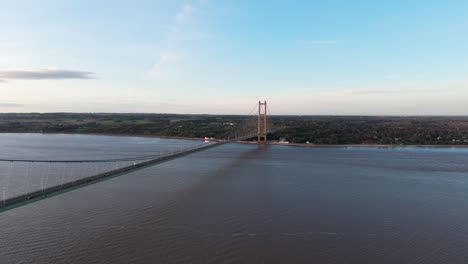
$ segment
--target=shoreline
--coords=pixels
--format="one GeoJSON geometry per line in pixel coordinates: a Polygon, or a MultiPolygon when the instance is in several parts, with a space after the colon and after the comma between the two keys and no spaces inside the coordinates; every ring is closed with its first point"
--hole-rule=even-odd
{"type": "Polygon", "coordinates": [[[130,137],[151,138],[172,139],[187,140],[202,141],[206,140],[203,138],[180,137],[174,136],[168,136],[146,135],[137,134],[117,133],[79,133],[73,132],[69,133],[63,132],[51,133],[29,132],[0,132],[0,134],[31,134],[52,135],[79,135],[100,136],[105,136],[126,137],[130,137]]]}
{"type": "MultiPolygon", "coordinates": [[[[358,147],[369,148],[426,148],[424,147],[431,148],[468,148],[468,145],[404,145],[382,144],[317,144],[295,143],[287,143],[271,142],[267,142],[267,145],[283,146],[298,147],[322,148],[336,148],[353,147],[360,148],[358,147]]],[[[240,141],[236,143],[243,144],[257,144],[256,142],[240,141]]]]}
{"type": "MultiPolygon", "coordinates": [[[[317,144],[295,143],[281,143],[277,142],[267,141],[267,145],[299,147],[324,148],[331,148],[354,147],[383,148],[422,148],[426,147],[435,148],[468,148],[468,144],[466,145],[407,145],[385,144],[317,144]]],[[[151,138],[172,139],[184,140],[203,141],[206,139],[202,138],[182,137],[172,136],[144,135],[138,134],[116,133],[62,133],[50,133],[28,132],[0,132],[0,134],[32,134],[55,135],[79,135],[102,136],[129,137],[151,138]]],[[[257,144],[257,141],[238,141],[234,143],[243,144],[257,144]]],[[[210,141],[223,141],[219,139],[210,140],[210,141]]]]}

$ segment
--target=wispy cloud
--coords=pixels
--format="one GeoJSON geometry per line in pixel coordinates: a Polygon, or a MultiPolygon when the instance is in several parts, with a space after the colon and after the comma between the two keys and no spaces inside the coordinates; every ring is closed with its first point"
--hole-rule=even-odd
{"type": "Polygon", "coordinates": [[[186,44],[196,39],[201,38],[203,34],[196,32],[189,31],[188,29],[194,20],[194,13],[199,9],[190,4],[184,4],[174,18],[172,25],[168,27],[170,30],[166,38],[165,48],[159,52],[159,60],[155,63],[153,65],[149,71],[150,76],[158,78],[166,78],[174,76],[178,74],[183,66],[183,61],[187,59],[191,55],[186,50],[186,44]]]}
{"type": "Polygon", "coordinates": [[[166,78],[171,76],[175,74],[175,69],[174,69],[180,61],[184,60],[188,55],[182,52],[170,51],[164,51],[159,54],[159,59],[158,63],[154,64],[150,72],[151,75],[160,78],[166,78]]]}
{"type": "Polygon", "coordinates": [[[38,70],[16,70],[0,71],[0,78],[4,80],[12,79],[27,80],[39,80],[52,79],[56,80],[73,79],[93,79],[94,73],[90,72],[69,70],[57,69],[42,69],[38,70]]]}
{"type": "Polygon", "coordinates": [[[188,4],[185,4],[176,16],[176,23],[179,24],[184,24],[190,21],[192,15],[195,9],[192,5],[188,4]]]}

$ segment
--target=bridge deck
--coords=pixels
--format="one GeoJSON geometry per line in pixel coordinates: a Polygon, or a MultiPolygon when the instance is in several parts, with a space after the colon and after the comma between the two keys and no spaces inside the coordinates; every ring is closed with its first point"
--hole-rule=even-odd
{"type": "Polygon", "coordinates": [[[253,133],[253,135],[245,136],[233,139],[204,145],[170,154],[129,166],[106,172],[84,178],[59,185],[21,195],[3,200],[0,201],[0,212],[8,210],[27,204],[63,193],[87,186],[92,184],[123,175],[157,164],[171,160],[197,152],[222,145],[233,142],[255,137],[258,135],[253,133]]]}

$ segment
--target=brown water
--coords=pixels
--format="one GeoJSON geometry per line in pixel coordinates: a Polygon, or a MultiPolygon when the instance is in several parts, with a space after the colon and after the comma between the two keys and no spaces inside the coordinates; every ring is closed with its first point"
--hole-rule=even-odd
{"type": "Polygon", "coordinates": [[[468,151],[464,149],[410,148],[406,149],[350,148],[305,148],[230,144],[179,159],[9,211],[0,214],[0,263],[443,263],[467,263],[468,257],[468,151]]]}

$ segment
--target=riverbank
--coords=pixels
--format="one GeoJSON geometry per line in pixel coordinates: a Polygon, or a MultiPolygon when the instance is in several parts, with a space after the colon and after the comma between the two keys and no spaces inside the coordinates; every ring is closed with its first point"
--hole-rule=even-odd
{"type": "MultiPolygon", "coordinates": [[[[287,143],[271,142],[267,142],[268,145],[288,146],[293,147],[301,147],[324,148],[329,148],[352,147],[362,147],[385,148],[394,148],[417,147],[422,148],[426,147],[435,148],[468,148],[468,145],[403,145],[387,144],[389,145],[383,144],[317,144],[295,143],[287,143]]],[[[249,141],[241,141],[240,144],[257,144],[257,142],[249,141]]]]}
{"type": "MultiPolygon", "coordinates": [[[[202,138],[182,137],[172,136],[168,136],[146,135],[133,134],[119,133],[74,133],[76,132],[70,133],[63,132],[59,133],[42,133],[22,132],[9,132],[5,133],[0,133],[1,134],[33,134],[54,135],[79,135],[100,136],[105,136],[126,137],[132,137],[151,138],[172,139],[184,140],[188,140],[203,141],[206,139],[202,138]]],[[[221,140],[217,140],[215,141],[219,141],[221,140]]]]}
{"type": "MultiPolygon", "coordinates": [[[[466,145],[407,145],[385,144],[317,144],[295,143],[283,143],[272,141],[268,141],[267,144],[270,145],[274,145],[296,147],[307,147],[324,148],[331,147],[329,148],[344,147],[364,147],[385,148],[408,147],[421,147],[444,148],[468,148],[468,144],[466,145]]],[[[0,133],[1,134],[33,134],[56,135],[79,135],[102,136],[131,137],[152,138],[171,139],[184,140],[201,141],[205,141],[205,138],[185,137],[169,136],[147,135],[130,134],[122,133],[56,133],[40,133],[20,132],[18,133],[0,133]]],[[[239,141],[235,143],[244,144],[257,144],[257,141],[239,141]]],[[[216,141],[214,142],[222,141],[222,139],[213,139],[209,141],[216,141]]]]}

